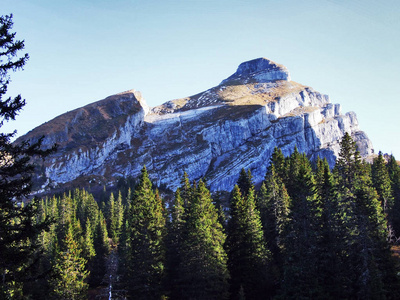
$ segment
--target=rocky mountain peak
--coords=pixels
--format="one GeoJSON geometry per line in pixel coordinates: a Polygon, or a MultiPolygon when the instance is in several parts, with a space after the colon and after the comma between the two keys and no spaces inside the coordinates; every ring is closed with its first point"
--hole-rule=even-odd
{"type": "Polygon", "coordinates": [[[179,185],[184,171],[192,181],[205,177],[212,191],[232,189],[242,168],[250,169],[255,183],[259,184],[264,178],[274,146],[282,149],[283,155],[289,155],[295,147],[311,159],[326,158],[332,168],[340,150],[340,140],[347,131],[354,138],[362,157],[366,158],[373,153],[372,143],[359,128],[355,112],[342,114],[339,104],[331,104],[328,96],[320,93],[307,86],[291,81],[288,69],[263,57],[240,64],[236,72],[219,85],[192,96],[169,101],[150,110],[139,92],[132,90],[114,95],[62,115],[34,129],[19,140],[34,140],[44,136],[43,145],[59,144],[59,151],[39,163],[41,167],[34,184],[36,190],[45,191],[54,188],[114,185],[120,177],[138,176],[142,167],[146,164],[150,177],[156,185],[175,190],[179,185]]]}
{"type": "Polygon", "coordinates": [[[253,82],[259,82],[259,83],[275,81],[280,80],[291,81],[289,70],[284,66],[276,63],[266,58],[259,58],[253,60],[247,61],[240,64],[236,72],[225,80],[221,82],[221,85],[238,84],[245,84],[253,82]]]}

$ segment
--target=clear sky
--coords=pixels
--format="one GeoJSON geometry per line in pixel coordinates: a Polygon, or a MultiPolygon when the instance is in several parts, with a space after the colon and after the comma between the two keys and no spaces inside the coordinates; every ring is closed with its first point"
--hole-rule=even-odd
{"type": "Polygon", "coordinates": [[[287,67],[293,80],[330,96],[331,102],[342,104],[342,112],[356,111],[361,129],[372,139],[375,150],[393,154],[400,160],[400,98],[400,0],[318,0],[312,1],[290,0],[184,0],[109,0],[73,0],[65,1],[43,0],[1,0],[0,15],[13,13],[17,38],[25,40],[26,50],[31,57],[23,71],[12,74],[12,83],[9,88],[10,96],[19,93],[27,100],[27,105],[16,121],[5,124],[3,131],[17,130],[20,135],[65,112],[129,89],[141,91],[149,106],[155,106],[172,99],[189,96],[213,87],[232,74],[241,62],[264,56],[287,67]]]}

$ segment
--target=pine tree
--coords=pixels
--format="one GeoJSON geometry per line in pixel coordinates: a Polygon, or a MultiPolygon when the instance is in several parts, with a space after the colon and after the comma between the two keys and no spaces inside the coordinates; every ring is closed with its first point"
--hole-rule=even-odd
{"type": "MultiPolygon", "coordinates": [[[[34,155],[44,156],[50,152],[40,150],[42,138],[32,143],[24,142],[17,144],[11,143],[11,139],[15,136],[15,133],[0,133],[0,265],[0,297],[5,297],[17,292],[25,278],[25,270],[30,267],[35,260],[39,245],[35,243],[37,235],[49,225],[47,221],[35,223],[38,202],[34,201],[27,205],[18,206],[17,202],[21,200],[30,193],[32,185],[31,178],[35,167],[30,162],[34,155]]],[[[13,97],[7,97],[7,89],[10,82],[10,72],[22,70],[29,57],[28,54],[19,55],[24,48],[24,41],[16,40],[16,33],[11,32],[13,25],[12,15],[0,16],[0,129],[5,122],[14,120],[26,103],[20,95],[13,97]]]]}
{"type": "Polygon", "coordinates": [[[108,203],[108,207],[107,211],[108,217],[107,215],[109,227],[108,225],[108,231],[110,235],[110,237],[113,241],[115,244],[117,241],[118,232],[117,234],[118,221],[116,213],[115,200],[114,195],[115,194],[111,193],[108,203]]]}
{"type": "Polygon", "coordinates": [[[255,206],[254,193],[253,186],[249,190],[247,196],[243,197],[239,186],[235,185],[231,198],[230,207],[230,218],[228,222],[227,252],[228,254],[228,265],[231,276],[231,299],[238,299],[241,286],[247,299],[264,299],[268,290],[268,272],[267,268],[270,257],[270,253],[266,248],[259,212],[255,206]]]}
{"type": "Polygon", "coordinates": [[[68,227],[67,233],[65,237],[63,250],[58,254],[54,268],[55,277],[52,281],[53,293],[57,299],[73,300],[76,299],[86,299],[88,295],[86,295],[88,286],[85,280],[89,273],[85,269],[86,260],[81,255],[81,250],[74,238],[73,233],[73,227],[71,223],[68,227]]]}
{"type": "Polygon", "coordinates": [[[184,208],[185,208],[189,207],[194,191],[193,187],[191,185],[189,180],[188,175],[185,171],[181,181],[181,183],[180,192],[183,203],[184,208]]]}
{"type": "Polygon", "coordinates": [[[275,166],[272,162],[268,169],[265,180],[262,184],[257,199],[257,206],[260,212],[261,220],[267,241],[268,245],[273,248],[279,247],[279,240],[289,220],[288,216],[289,212],[290,199],[285,186],[281,179],[277,174],[275,170],[275,166]]]}
{"type": "Polygon", "coordinates": [[[318,258],[317,260],[319,231],[318,225],[320,222],[321,210],[315,192],[315,181],[310,163],[306,156],[299,153],[296,148],[289,158],[289,176],[288,189],[290,197],[292,200],[290,208],[290,221],[284,238],[285,254],[284,279],[283,294],[284,298],[306,298],[321,299],[322,295],[321,283],[317,275],[318,267],[318,258]]]}
{"type": "Polygon", "coordinates": [[[316,181],[316,197],[321,209],[321,215],[318,233],[318,251],[317,255],[318,259],[318,275],[324,299],[341,299],[345,298],[345,283],[342,275],[347,267],[343,262],[345,261],[345,254],[343,257],[343,251],[346,247],[344,241],[346,234],[345,228],[343,225],[343,218],[337,188],[337,183],[334,178],[326,159],[322,160],[318,156],[317,163],[317,168],[315,177],[316,181]]]}
{"type": "Polygon", "coordinates": [[[101,282],[106,271],[106,258],[110,251],[110,246],[108,236],[107,225],[103,213],[99,210],[94,229],[94,233],[93,244],[96,255],[90,260],[89,264],[89,268],[91,271],[91,275],[89,281],[90,286],[98,286],[101,282]]]}
{"type": "Polygon", "coordinates": [[[222,203],[221,194],[220,190],[219,192],[218,190],[213,196],[213,203],[215,206],[217,210],[218,215],[218,219],[219,223],[223,226],[224,229],[226,229],[227,223],[227,219],[224,211],[224,207],[222,203]]]}
{"type": "Polygon", "coordinates": [[[253,186],[252,177],[250,169],[246,172],[244,168],[242,168],[238,179],[237,184],[243,196],[247,196],[247,195],[249,191],[253,186]]]}
{"type": "Polygon", "coordinates": [[[176,268],[180,265],[183,249],[183,242],[185,231],[185,223],[186,213],[181,195],[180,188],[178,188],[175,193],[175,195],[170,211],[170,221],[168,225],[167,252],[167,271],[168,279],[166,285],[170,291],[172,299],[180,299],[181,297],[179,288],[177,282],[179,275],[178,268],[176,268]]]}
{"type": "Polygon", "coordinates": [[[347,266],[347,271],[341,275],[352,283],[347,287],[348,297],[368,299],[383,299],[388,295],[387,291],[391,290],[396,295],[398,290],[388,243],[386,242],[387,234],[387,226],[377,193],[373,187],[368,168],[362,161],[352,138],[346,133],[341,142],[340,156],[335,167],[335,173],[338,179],[343,220],[347,233],[341,237],[346,242],[347,261],[342,262],[347,266]]]}
{"type": "Polygon", "coordinates": [[[122,196],[121,192],[119,192],[117,200],[115,204],[115,210],[114,214],[115,218],[115,223],[116,241],[114,242],[118,242],[121,232],[123,224],[124,210],[122,196]]]}
{"type": "Polygon", "coordinates": [[[137,299],[158,299],[162,293],[161,286],[164,273],[165,263],[165,251],[163,243],[165,231],[165,220],[161,201],[157,201],[152,189],[152,185],[148,176],[147,170],[144,166],[141,172],[140,181],[134,192],[129,217],[128,240],[128,249],[126,249],[126,271],[125,278],[130,295],[134,296],[137,299]]]}
{"type": "Polygon", "coordinates": [[[388,162],[387,166],[389,178],[390,178],[392,195],[394,199],[392,213],[389,217],[391,221],[393,228],[394,233],[393,233],[395,241],[400,236],[400,167],[397,162],[394,156],[391,155],[388,162]]]}
{"type": "Polygon", "coordinates": [[[89,219],[87,219],[86,224],[84,240],[83,247],[84,245],[83,252],[83,257],[88,260],[89,260],[96,255],[96,253],[94,247],[94,236],[93,231],[91,225],[91,223],[89,219]]]}
{"type": "Polygon", "coordinates": [[[226,299],[228,295],[228,282],[229,276],[227,268],[227,257],[223,246],[226,238],[221,225],[218,221],[218,214],[212,202],[211,196],[203,181],[200,181],[192,197],[188,210],[185,225],[185,237],[183,241],[182,252],[180,263],[178,267],[179,272],[178,284],[181,294],[182,299],[195,299],[199,300],[226,299]]]}
{"type": "Polygon", "coordinates": [[[275,170],[275,165],[271,162],[264,182],[263,182],[257,197],[257,206],[260,212],[261,221],[265,237],[268,247],[271,251],[272,256],[271,261],[273,276],[273,281],[277,289],[283,273],[283,240],[284,232],[288,225],[289,221],[289,215],[290,211],[289,207],[291,200],[288,194],[285,186],[281,179],[277,174],[275,170]]]}
{"type": "Polygon", "coordinates": [[[287,178],[288,174],[287,169],[287,164],[284,156],[280,148],[275,147],[270,160],[270,164],[273,164],[275,167],[276,172],[279,177],[285,182],[287,178]]]}
{"type": "Polygon", "coordinates": [[[393,242],[395,241],[395,237],[392,230],[392,223],[393,213],[394,199],[392,195],[392,186],[388,170],[386,166],[386,163],[383,157],[382,152],[379,152],[378,157],[374,159],[373,163],[371,167],[371,175],[373,186],[378,194],[378,197],[388,224],[388,231],[389,239],[393,242]]]}
{"type": "Polygon", "coordinates": [[[379,197],[379,200],[383,209],[384,214],[388,217],[392,215],[392,212],[394,201],[392,194],[391,185],[390,179],[388,171],[386,167],[386,163],[381,152],[380,151],[378,157],[373,161],[372,168],[372,179],[373,185],[377,192],[379,197]]]}

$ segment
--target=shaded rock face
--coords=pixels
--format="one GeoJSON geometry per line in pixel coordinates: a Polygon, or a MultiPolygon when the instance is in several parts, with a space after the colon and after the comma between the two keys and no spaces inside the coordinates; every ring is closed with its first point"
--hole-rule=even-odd
{"type": "Polygon", "coordinates": [[[121,176],[138,176],[141,168],[145,165],[153,182],[174,190],[179,186],[183,173],[187,172],[191,181],[205,177],[212,191],[232,189],[242,168],[251,169],[256,185],[264,179],[274,147],[280,147],[285,155],[289,155],[296,146],[300,152],[304,152],[312,159],[324,156],[333,167],[340,149],[340,141],[346,131],[354,137],[363,158],[373,154],[372,144],[364,132],[360,131],[355,113],[341,114],[340,105],[330,103],[329,97],[290,80],[290,75],[286,68],[264,58],[242,63],[234,74],[217,86],[194,96],[170,101],[152,109],[148,108],[138,92],[131,90],[105,99],[68,113],[38,127],[20,139],[35,139],[44,134],[46,146],[56,142],[60,144],[59,151],[45,160],[41,169],[41,190],[68,184],[114,184],[121,176]]]}

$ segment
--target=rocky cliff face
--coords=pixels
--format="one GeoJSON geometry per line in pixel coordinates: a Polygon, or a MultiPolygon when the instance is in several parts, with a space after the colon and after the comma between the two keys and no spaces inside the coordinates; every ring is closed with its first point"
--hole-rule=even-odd
{"type": "Polygon", "coordinates": [[[83,184],[87,183],[112,184],[121,176],[137,176],[145,164],[152,180],[158,185],[162,184],[174,191],[178,185],[185,170],[192,180],[205,177],[212,190],[231,190],[242,168],[251,169],[256,184],[263,181],[274,146],[280,147],[285,155],[289,155],[296,145],[300,152],[305,152],[310,158],[323,157],[333,166],[340,147],[339,143],[345,132],[349,132],[356,141],[362,156],[367,157],[373,153],[372,144],[364,132],[360,131],[355,113],[342,114],[339,104],[331,104],[328,96],[318,93],[311,88],[291,81],[289,71],[285,67],[263,58],[242,63],[234,74],[215,87],[194,96],[170,101],[149,110],[139,93],[132,90],[119,94],[62,115],[36,128],[21,139],[35,139],[45,134],[44,145],[50,145],[55,142],[60,145],[59,151],[43,162],[41,188],[46,189],[68,183],[83,184]]]}

